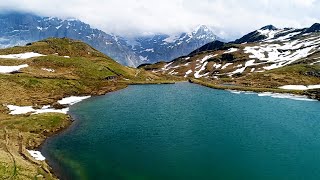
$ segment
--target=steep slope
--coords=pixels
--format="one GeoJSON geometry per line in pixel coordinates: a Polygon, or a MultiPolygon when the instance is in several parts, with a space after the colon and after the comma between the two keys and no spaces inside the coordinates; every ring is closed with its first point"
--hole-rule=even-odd
{"type": "Polygon", "coordinates": [[[194,31],[187,33],[183,33],[177,36],[171,36],[163,34],[159,35],[147,36],[128,38],[106,33],[100,30],[92,28],[87,24],[75,19],[67,19],[63,20],[55,17],[42,17],[31,14],[18,13],[0,14],[0,48],[4,48],[19,45],[24,45],[27,43],[36,41],[51,37],[56,37],[60,38],[65,37],[80,40],[85,42],[124,65],[133,66],[137,66],[143,63],[152,63],[157,62],[160,60],[170,60],[189,53],[205,44],[216,40],[217,38],[211,30],[205,26],[199,26],[194,31]]]}
{"type": "Polygon", "coordinates": [[[240,84],[248,86],[249,81],[253,85],[264,87],[278,87],[282,85],[295,84],[310,85],[310,83],[315,84],[320,84],[320,79],[317,75],[320,62],[320,35],[316,24],[311,27],[304,29],[278,29],[272,26],[268,26],[249,34],[237,41],[232,43],[222,43],[217,41],[206,45],[186,56],[178,58],[168,63],[160,63],[142,66],[143,68],[159,73],[181,76],[188,78],[202,78],[208,81],[217,81],[217,83],[224,83],[224,81],[230,83],[240,84]],[[279,72],[285,72],[282,70],[287,70],[291,73],[286,73],[281,76],[279,72]],[[273,78],[260,78],[265,76],[273,78]],[[296,71],[299,73],[292,73],[296,71]],[[273,75],[268,74],[273,73],[273,75]]]}
{"type": "Polygon", "coordinates": [[[162,77],[146,71],[123,66],[90,46],[81,42],[76,40],[66,39],[50,38],[21,47],[16,47],[0,50],[0,130],[0,136],[5,138],[0,138],[0,179],[56,179],[51,173],[48,165],[43,161],[37,160],[31,156],[28,150],[32,150],[40,146],[45,138],[56,133],[71,124],[70,117],[66,113],[68,104],[62,103],[60,100],[65,97],[73,99],[77,96],[81,96],[100,95],[126,87],[128,84],[139,83],[159,83],[168,82],[166,77],[162,77]]]}

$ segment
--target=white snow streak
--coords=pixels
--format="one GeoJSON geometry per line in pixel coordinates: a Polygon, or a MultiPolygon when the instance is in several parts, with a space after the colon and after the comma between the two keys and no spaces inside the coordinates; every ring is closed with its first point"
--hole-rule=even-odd
{"type": "Polygon", "coordinates": [[[0,58],[11,59],[27,59],[35,57],[45,56],[45,55],[37,53],[31,52],[26,52],[28,53],[14,54],[4,55],[0,55],[0,58]]]}
{"type": "Polygon", "coordinates": [[[10,73],[19,71],[20,69],[28,67],[28,65],[26,64],[22,64],[24,65],[12,66],[0,66],[0,73],[10,73]]]}
{"type": "Polygon", "coordinates": [[[301,85],[287,85],[279,87],[280,89],[295,90],[305,90],[316,89],[320,89],[320,85],[307,85],[309,86],[301,85]]]}
{"type": "MultiPolygon", "coordinates": [[[[31,106],[23,106],[7,105],[7,106],[10,111],[10,113],[8,114],[14,115],[18,115],[30,113],[34,114],[51,113],[58,113],[67,114],[67,113],[69,110],[69,108],[57,109],[55,109],[49,105],[45,106],[44,106],[40,109],[35,109],[31,106]]],[[[72,97],[63,98],[57,102],[63,105],[73,105],[79,102],[90,97],[90,96],[79,97],[75,96],[70,96],[72,97]]]]}
{"type": "Polygon", "coordinates": [[[92,96],[85,96],[81,97],[77,96],[71,96],[69,97],[63,98],[63,99],[58,101],[59,104],[66,105],[73,105],[77,103],[82,101],[83,100],[90,98],[92,96]]]}

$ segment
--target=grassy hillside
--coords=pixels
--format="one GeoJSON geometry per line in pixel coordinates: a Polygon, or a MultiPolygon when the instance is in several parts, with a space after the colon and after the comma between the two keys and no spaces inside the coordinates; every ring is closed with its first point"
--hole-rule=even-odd
{"type": "Polygon", "coordinates": [[[0,100],[0,179],[39,179],[46,177],[45,179],[56,179],[50,172],[48,165],[44,162],[40,162],[34,161],[26,151],[26,149],[33,149],[39,146],[46,137],[57,132],[66,127],[70,124],[70,118],[68,115],[53,113],[34,115],[10,115],[6,105],[11,105],[41,107],[45,105],[60,106],[56,103],[61,98],[73,95],[75,96],[86,95],[100,95],[112,91],[123,88],[130,84],[141,83],[157,83],[172,82],[177,79],[159,76],[144,70],[125,67],[116,62],[88,45],[81,42],[69,39],[59,39],[53,38],[37,42],[21,47],[16,47],[0,50],[0,55],[15,54],[30,52],[34,52],[46,55],[39,57],[27,59],[0,59],[0,66],[12,66],[24,64],[30,65],[13,74],[0,74],[0,89],[1,93],[0,100]]]}
{"type": "Polygon", "coordinates": [[[295,64],[297,65],[292,65],[268,71],[261,73],[254,73],[235,79],[235,83],[240,84],[244,86],[258,87],[271,88],[276,88],[280,86],[290,84],[305,85],[320,84],[320,66],[318,65],[295,64]]]}

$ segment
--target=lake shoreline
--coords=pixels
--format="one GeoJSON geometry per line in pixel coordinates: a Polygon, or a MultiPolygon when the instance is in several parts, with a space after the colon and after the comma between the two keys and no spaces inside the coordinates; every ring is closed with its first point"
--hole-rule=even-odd
{"type": "MultiPolygon", "coordinates": [[[[297,132],[294,125],[289,134],[287,126],[282,128],[281,124],[302,123],[303,127],[312,123],[306,121],[308,112],[316,113],[316,107],[320,107],[318,102],[311,103],[302,101],[283,100],[271,98],[261,98],[254,95],[236,95],[224,90],[213,90],[196,84],[186,83],[177,83],[177,85],[159,86],[131,86],[125,89],[100,97],[95,97],[73,107],[69,114],[74,121],[72,125],[52,139],[48,138],[42,150],[54,174],[62,179],[84,178],[90,179],[96,175],[113,179],[112,175],[116,176],[126,174],[126,179],[140,175],[147,177],[161,177],[159,172],[166,171],[167,175],[172,174],[174,170],[169,170],[166,161],[183,162],[190,157],[204,166],[195,171],[200,173],[195,175],[198,177],[215,175],[210,171],[205,172],[204,167],[211,167],[213,171],[219,172],[220,165],[215,163],[217,159],[208,160],[204,157],[220,157],[220,152],[225,162],[224,167],[229,167],[234,161],[223,156],[225,152],[234,153],[226,150],[234,145],[235,149],[245,147],[245,152],[251,154],[247,158],[259,156],[263,162],[270,156],[261,156],[260,152],[264,152],[265,144],[256,144],[258,151],[251,151],[252,143],[262,139],[271,150],[279,150],[278,145],[288,142],[286,138],[290,139],[297,132]],[[151,109],[157,108],[159,103],[168,101],[172,102],[172,106],[181,105],[176,109],[168,106],[160,111],[167,113],[167,116],[158,118],[151,112],[144,114],[144,108],[129,108],[138,101],[142,107],[147,107],[146,104],[151,104],[151,109]],[[170,150],[167,157],[172,159],[166,159],[156,162],[157,153],[159,146],[158,142],[153,140],[165,139],[169,137],[176,137],[165,142],[158,152],[161,158],[162,152],[177,142],[177,147],[170,150]],[[291,106],[300,106],[298,114],[307,116],[291,116],[291,112],[297,112],[291,106]],[[190,108],[190,102],[196,102],[212,108],[204,108],[200,105],[190,108]],[[207,151],[209,138],[212,146],[219,149],[216,151],[207,151]],[[272,114],[266,113],[259,113],[262,109],[281,113],[272,114]],[[143,167],[154,161],[156,169],[143,167]],[[234,109],[229,115],[219,108],[234,109]],[[291,135],[278,139],[273,138],[283,133],[291,135]],[[142,98],[138,96],[139,92],[153,98],[142,98]],[[198,150],[210,153],[199,157],[198,150]],[[189,115],[181,118],[182,111],[188,111],[189,115]],[[189,152],[178,157],[174,156],[182,151],[189,152]],[[271,139],[269,132],[274,130],[276,134],[271,139]],[[258,103],[247,103],[240,108],[241,103],[250,101],[258,103]],[[313,106],[312,110],[301,109],[301,108],[313,106]],[[209,163],[217,166],[210,166],[201,163],[209,163]],[[225,138],[232,141],[218,141],[225,138]],[[199,143],[205,146],[192,146],[199,143]],[[238,114],[246,109],[247,113],[238,114]],[[152,96],[155,92],[161,96],[152,96]],[[133,139],[145,139],[139,142],[133,139]],[[141,157],[150,157],[142,161],[141,157]],[[280,106],[283,108],[276,108],[275,104],[280,106]],[[228,133],[236,130],[236,134],[228,133]],[[109,174],[108,169],[115,174],[109,174]],[[189,137],[180,142],[185,136],[189,137]],[[219,148],[215,145],[222,143],[219,148]],[[262,131],[259,136],[254,135],[262,131]],[[204,138],[190,138],[199,136],[204,138]],[[234,120],[230,117],[239,117],[234,120]],[[109,165],[103,166],[107,161],[109,165]],[[131,159],[127,157],[135,157],[139,157],[131,159]],[[220,105],[225,102],[226,106],[220,105]],[[211,115],[216,113],[215,118],[211,115]],[[129,148],[122,151],[124,147],[129,148]],[[239,143],[234,144],[233,140],[239,143]],[[189,92],[194,92],[192,96],[189,92]],[[153,99],[158,100],[153,103],[153,99]],[[273,144],[274,140],[278,143],[273,144]],[[197,116],[188,116],[193,114],[197,116]],[[275,118],[269,119],[270,116],[275,118]],[[162,171],[157,170],[159,167],[162,171]],[[225,147],[226,151],[222,151],[225,147]]],[[[185,178],[194,167],[178,163],[171,166],[177,169],[176,173],[185,178]],[[183,173],[186,167],[191,168],[189,172],[183,173]]],[[[294,160],[294,158],[283,157],[279,163],[278,157],[273,155],[272,151],[267,151],[272,158],[269,163],[277,165],[294,160]]],[[[257,171],[260,176],[269,168],[257,169],[253,163],[247,163],[252,171],[257,171]]],[[[237,171],[241,166],[234,166],[235,174],[240,173],[237,171]]],[[[295,145],[300,140],[294,140],[290,144],[295,145]]],[[[243,158],[238,158],[236,162],[242,162],[243,158]]],[[[310,117],[312,122],[318,119],[310,117]]],[[[284,151],[275,151],[281,155],[284,151]]],[[[288,153],[296,153],[295,149],[288,153]]],[[[261,162],[255,158],[254,162],[261,162]]],[[[290,168],[296,168],[293,164],[290,168]]],[[[291,146],[286,146],[289,150],[291,146]]],[[[229,176],[222,173],[223,176],[229,176]]]]}
{"type": "MultiPolygon", "coordinates": [[[[125,89],[130,85],[162,85],[180,83],[185,83],[190,82],[188,83],[196,84],[207,87],[215,89],[224,90],[228,90],[243,91],[260,93],[265,92],[269,92],[280,93],[284,94],[287,93],[299,95],[305,95],[300,91],[284,90],[278,89],[274,89],[262,88],[257,90],[256,88],[233,86],[220,86],[193,79],[191,81],[191,79],[188,81],[181,81],[159,82],[138,82],[128,83],[127,86],[115,89],[114,91],[106,92],[107,93],[96,95],[98,94],[96,94],[91,97],[97,97],[102,96],[125,89]]],[[[56,131],[45,137],[39,146],[36,146],[32,148],[36,149],[42,150],[42,148],[47,142],[51,138],[59,135],[75,128],[77,119],[73,114],[68,113],[68,119],[70,122],[68,125],[63,127],[57,131],[56,131]]],[[[54,164],[54,162],[50,162],[50,158],[46,157],[46,161],[45,162],[48,166],[50,169],[50,171],[55,178],[59,178],[61,172],[59,172],[59,166],[54,164]],[[56,167],[54,171],[52,167],[56,167]]]]}
{"type": "Polygon", "coordinates": [[[263,93],[267,92],[283,94],[288,94],[305,96],[311,99],[320,101],[320,98],[318,94],[316,93],[311,93],[307,91],[301,90],[289,90],[281,89],[263,88],[246,87],[240,86],[226,86],[214,84],[210,83],[195,79],[189,79],[189,82],[192,83],[204,86],[210,88],[214,89],[227,90],[241,91],[250,92],[263,93]]]}

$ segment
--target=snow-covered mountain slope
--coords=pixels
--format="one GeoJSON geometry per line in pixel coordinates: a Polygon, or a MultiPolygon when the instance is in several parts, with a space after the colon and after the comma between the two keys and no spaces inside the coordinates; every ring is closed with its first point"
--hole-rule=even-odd
{"type": "Polygon", "coordinates": [[[165,35],[161,34],[148,37],[139,37],[135,39],[135,43],[132,48],[141,58],[145,60],[145,63],[154,63],[160,61],[168,61],[189,53],[202,46],[208,43],[219,39],[207,26],[201,25],[196,28],[192,32],[184,33],[174,36],[165,35]]]}
{"type": "Polygon", "coordinates": [[[0,48],[4,48],[14,46],[21,45],[51,37],[65,37],[83,41],[116,60],[123,65],[134,66],[144,63],[153,63],[162,60],[168,61],[188,53],[208,43],[217,39],[211,30],[204,26],[200,26],[192,32],[188,33],[183,33],[177,36],[161,35],[157,35],[146,37],[127,38],[111,34],[108,34],[100,30],[90,27],[90,25],[75,19],[65,19],[65,20],[53,17],[42,17],[31,14],[12,13],[0,15],[0,48]]]}
{"type": "Polygon", "coordinates": [[[277,40],[283,40],[299,34],[305,30],[306,29],[299,29],[289,28],[279,29],[273,26],[273,25],[270,25],[263,27],[260,29],[252,32],[233,42],[237,44],[254,42],[265,41],[269,41],[273,39],[281,38],[277,40]]]}
{"type": "MultiPolygon", "coordinates": [[[[258,32],[263,38],[257,39],[252,42],[248,42],[236,43],[228,43],[216,42],[210,43],[204,46],[190,54],[176,59],[168,63],[159,63],[152,65],[143,66],[143,68],[156,72],[161,73],[187,77],[198,78],[217,79],[229,77],[238,77],[259,72],[263,72],[291,65],[297,64],[320,65],[320,31],[319,33],[320,27],[316,24],[311,27],[304,29],[294,29],[290,28],[282,29],[278,29],[272,26],[267,26],[259,30],[255,31],[255,38],[258,32]]],[[[253,34],[251,33],[240,39],[254,40],[249,37],[253,34]]]]}

